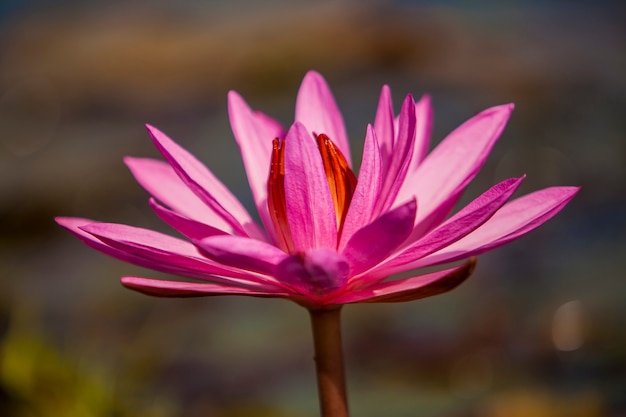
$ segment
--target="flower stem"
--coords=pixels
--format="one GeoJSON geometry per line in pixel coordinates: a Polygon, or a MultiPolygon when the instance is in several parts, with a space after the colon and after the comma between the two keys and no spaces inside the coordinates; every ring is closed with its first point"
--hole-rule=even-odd
{"type": "Polygon", "coordinates": [[[321,413],[321,417],[349,417],[345,382],[343,356],[341,339],[340,318],[341,306],[330,309],[309,309],[313,333],[318,390],[321,413]]]}

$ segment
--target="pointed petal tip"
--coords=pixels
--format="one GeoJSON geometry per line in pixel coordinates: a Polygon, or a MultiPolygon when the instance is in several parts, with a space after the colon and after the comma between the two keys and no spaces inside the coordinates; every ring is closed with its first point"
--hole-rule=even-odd
{"type": "Polygon", "coordinates": [[[228,106],[229,110],[231,110],[231,106],[237,105],[238,106],[243,105],[247,105],[244,98],[236,91],[234,90],[229,90],[227,94],[227,98],[228,106]]]}
{"type": "Polygon", "coordinates": [[[419,101],[430,102],[432,101],[432,97],[430,93],[425,93],[423,94],[422,94],[419,101]]]}
{"type": "Polygon", "coordinates": [[[407,210],[410,210],[408,211],[413,212],[413,217],[414,219],[417,209],[417,199],[418,198],[414,197],[407,203],[407,210]]]}
{"type": "Polygon", "coordinates": [[[61,226],[68,229],[75,228],[93,223],[95,223],[95,221],[89,219],[83,218],[64,216],[54,216],[54,221],[61,226]]]}
{"type": "Polygon", "coordinates": [[[507,117],[508,118],[514,109],[515,107],[514,103],[508,103],[506,104],[498,105],[488,108],[481,113],[484,115],[489,115],[501,113],[507,117]]]}
{"type": "Polygon", "coordinates": [[[157,148],[161,149],[161,143],[166,136],[166,135],[157,128],[149,124],[144,125],[150,137],[153,142],[157,147],[157,148]]]}
{"type": "Polygon", "coordinates": [[[582,187],[580,186],[564,186],[562,187],[556,187],[554,188],[559,188],[564,192],[562,193],[566,196],[565,201],[569,202],[572,199],[581,191],[582,187]]]}
{"type": "Polygon", "coordinates": [[[57,224],[62,225],[66,224],[67,220],[72,218],[61,216],[55,216],[53,219],[57,224]]]}
{"type": "Polygon", "coordinates": [[[413,95],[414,94],[408,93],[405,98],[405,101],[409,101],[414,105],[416,102],[413,95]]]}
{"type": "Polygon", "coordinates": [[[154,126],[149,124],[145,124],[145,127],[149,134],[151,138],[157,147],[157,148],[161,149],[162,145],[162,142],[168,143],[169,142],[173,142],[173,140],[169,138],[166,134],[159,129],[154,126]]]}
{"type": "Polygon", "coordinates": [[[545,189],[536,191],[535,193],[540,193],[538,192],[547,193],[556,200],[561,200],[565,202],[569,202],[581,189],[583,187],[577,186],[556,186],[552,187],[549,187],[545,189]]]}
{"type": "Polygon", "coordinates": [[[502,182],[510,182],[511,186],[513,186],[518,187],[526,178],[526,174],[522,174],[522,175],[518,177],[514,177],[504,181],[502,182]]]}
{"type": "Polygon", "coordinates": [[[122,159],[123,163],[130,169],[132,170],[142,159],[147,159],[145,158],[136,157],[130,156],[124,156],[122,159]]]}
{"type": "Polygon", "coordinates": [[[314,70],[308,70],[303,78],[303,80],[309,80],[307,79],[316,80],[324,80],[324,77],[318,71],[314,70]]]}

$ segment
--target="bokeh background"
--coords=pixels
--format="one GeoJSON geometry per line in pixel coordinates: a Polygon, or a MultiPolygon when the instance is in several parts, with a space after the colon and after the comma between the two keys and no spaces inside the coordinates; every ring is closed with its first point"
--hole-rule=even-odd
{"type": "Polygon", "coordinates": [[[226,94],[231,88],[241,93],[252,106],[290,124],[299,81],[308,69],[318,69],[327,78],[343,111],[357,162],[367,122],[373,121],[380,86],[390,84],[397,106],[406,94],[431,93],[435,110],[434,143],[480,110],[496,104],[516,102],[515,114],[484,168],[465,194],[465,202],[503,178],[528,174],[520,194],[551,185],[582,185],[582,191],[562,213],[533,233],[508,246],[481,256],[475,276],[452,293],[408,304],[358,305],[344,308],[345,349],[353,416],[514,417],[626,417],[626,267],[626,43],[625,8],[621,1],[349,1],[329,2],[276,0],[259,3],[248,1],[6,1],[0,5],[0,416],[130,416],[305,417],[318,415],[308,318],[304,310],[286,301],[239,298],[159,300],[125,290],[117,279],[123,275],[163,276],[106,257],[89,249],[53,222],[54,215],[72,215],[166,230],[147,207],[147,196],[121,162],[124,155],[158,157],[142,125],[146,122],[156,125],[200,158],[251,208],[251,196],[227,118],[226,94]]]}

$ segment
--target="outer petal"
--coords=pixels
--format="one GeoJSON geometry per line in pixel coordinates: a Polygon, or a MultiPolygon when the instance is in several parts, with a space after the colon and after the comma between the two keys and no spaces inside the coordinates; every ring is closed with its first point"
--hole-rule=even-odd
{"type": "Polygon", "coordinates": [[[192,155],[154,127],[146,125],[154,143],[182,180],[199,198],[219,215],[239,234],[263,239],[263,234],[253,221],[247,211],[222,183],[201,163],[192,155]]]}
{"type": "Polygon", "coordinates": [[[321,75],[314,71],[309,71],[305,76],[299,90],[296,103],[295,121],[301,123],[311,132],[317,134],[325,133],[339,148],[345,157],[347,162],[351,167],[350,147],[342,115],[338,108],[329,86],[321,75]]]}
{"type": "Polygon", "coordinates": [[[382,160],[376,133],[370,124],[368,126],[365,141],[361,165],[359,173],[357,185],[350,204],[343,226],[340,245],[338,246],[339,252],[343,251],[344,247],[355,231],[368,224],[372,220],[374,208],[379,197],[383,179],[382,174],[382,160]]]}
{"type": "Polygon", "coordinates": [[[259,240],[234,236],[222,235],[224,236],[215,236],[200,240],[194,242],[203,254],[219,263],[237,268],[258,272],[269,275],[274,275],[276,265],[289,256],[286,253],[274,246],[259,240]]]}
{"type": "Polygon", "coordinates": [[[137,277],[124,277],[120,280],[124,286],[128,288],[148,295],[162,297],[195,297],[206,296],[229,295],[243,295],[261,297],[287,297],[289,294],[283,292],[263,291],[241,288],[231,287],[226,285],[160,280],[137,277]]]}
{"type": "Polygon", "coordinates": [[[223,235],[227,233],[212,226],[211,226],[186,217],[159,205],[152,197],[149,202],[150,205],[153,210],[163,221],[185,236],[191,239],[200,239],[215,235],[223,235]]]}
{"type": "Polygon", "coordinates": [[[355,303],[375,303],[411,301],[444,293],[453,289],[466,280],[471,274],[475,268],[476,260],[472,258],[466,263],[460,267],[405,279],[391,281],[367,287],[361,290],[357,290],[349,292],[338,298],[332,301],[336,304],[355,303]]]}
{"type": "Polygon", "coordinates": [[[139,158],[125,157],[124,161],[140,185],[153,196],[177,212],[191,219],[207,224],[224,231],[232,233],[233,229],[225,220],[197,197],[178,176],[170,165],[163,161],[146,158],[139,158]]]}
{"type": "Polygon", "coordinates": [[[413,243],[384,265],[379,268],[381,276],[386,276],[404,269],[402,265],[412,262],[438,250],[460,239],[475,230],[497,212],[513,194],[521,184],[524,177],[506,180],[494,186],[474,200],[439,227],[418,241],[413,243]]]}
{"type": "Polygon", "coordinates": [[[337,243],[337,228],[335,210],[323,165],[317,146],[304,126],[296,122],[289,131],[285,140],[284,183],[287,216],[296,252],[310,249],[322,247],[335,248],[337,243]]]}
{"type": "Polygon", "coordinates": [[[492,217],[480,227],[470,234],[443,249],[405,267],[409,269],[455,261],[485,252],[516,239],[533,230],[551,218],[563,208],[573,197],[579,191],[579,187],[551,187],[524,196],[510,202],[503,207],[492,217]]]}
{"type": "Polygon", "coordinates": [[[228,105],[231,127],[241,153],[244,165],[258,212],[267,230],[273,230],[272,223],[268,213],[267,204],[267,180],[270,164],[270,159],[272,151],[272,139],[277,138],[284,138],[285,132],[279,123],[267,116],[259,112],[253,112],[241,96],[234,91],[230,91],[228,95],[228,105]]]}
{"type": "Polygon", "coordinates": [[[188,242],[154,231],[120,224],[102,223],[94,223],[79,227],[80,229],[94,236],[106,245],[117,250],[146,261],[143,266],[163,271],[163,264],[171,271],[181,275],[193,277],[207,277],[214,274],[222,276],[212,279],[217,282],[225,282],[235,286],[240,286],[261,284],[274,286],[273,278],[254,274],[238,268],[231,268],[200,256],[195,246],[188,242]]]}
{"type": "MultiPolygon", "coordinates": [[[[78,237],[83,242],[90,247],[113,257],[132,264],[157,270],[168,273],[206,280],[218,283],[223,283],[244,288],[254,288],[262,290],[273,289],[276,287],[255,282],[246,280],[240,278],[247,277],[252,274],[245,275],[231,270],[230,275],[239,275],[239,278],[227,278],[214,275],[224,272],[224,268],[217,267],[212,261],[206,260],[203,263],[201,259],[190,268],[189,265],[182,267],[170,261],[171,259],[164,257],[145,256],[139,250],[129,251],[108,245],[91,234],[84,231],[82,228],[95,224],[93,220],[78,218],[72,218],[56,217],[57,223],[67,229],[78,237]]],[[[257,277],[255,281],[262,282],[257,277]]]]}
{"type": "Polygon", "coordinates": [[[411,233],[417,207],[416,201],[413,200],[397,208],[382,215],[373,222],[354,233],[342,253],[349,262],[352,277],[376,265],[392,253],[411,233]]]}
{"type": "Polygon", "coordinates": [[[464,188],[478,172],[505,126],[514,106],[510,104],[487,109],[456,129],[430,153],[416,171],[409,175],[405,181],[414,187],[405,187],[402,193],[398,194],[396,201],[404,201],[411,196],[416,196],[420,204],[420,210],[416,219],[416,225],[427,220],[433,224],[443,220],[464,188]]]}

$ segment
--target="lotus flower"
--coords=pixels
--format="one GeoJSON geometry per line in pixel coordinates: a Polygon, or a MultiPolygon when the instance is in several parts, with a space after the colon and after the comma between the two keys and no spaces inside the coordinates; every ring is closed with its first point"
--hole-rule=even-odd
{"type": "Polygon", "coordinates": [[[575,187],[551,187],[509,201],[525,177],[507,179],[495,185],[453,215],[449,215],[467,185],[478,172],[504,128],[513,108],[511,104],[493,107],[478,114],[449,134],[432,152],[428,153],[433,113],[427,95],[416,102],[409,94],[395,118],[389,87],[382,87],[374,124],[367,126],[359,174],[354,173],[345,125],[327,83],[316,71],[307,73],[297,96],[294,122],[286,132],[280,124],[265,114],[252,110],[236,92],[229,92],[228,107],[233,133],[238,143],[262,226],[258,224],[232,193],[198,160],[156,128],[147,126],[150,136],[166,161],[128,157],[124,160],[139,183],[152,195],[149,204],[161,219],[185,237],[181,238],[127,225],[97,222],[80,218],[57,218],[57,222],[95,249],[126,262],[195,279],[189,282],[130,277],[121,278],[123,286],[154,296],[184,297],[232,294],[290,299],[313,310],[350,303],[408,301],[452,290],[469,276],[475,264],[471,257],[507,243],[531,231],[560,211],[579,190],[575,187]],[[419,275],[419,269],[469,259],[465,264],[419,275]],[[417,276],[390,280],[396,273],[417,270],[417,276]]]}

